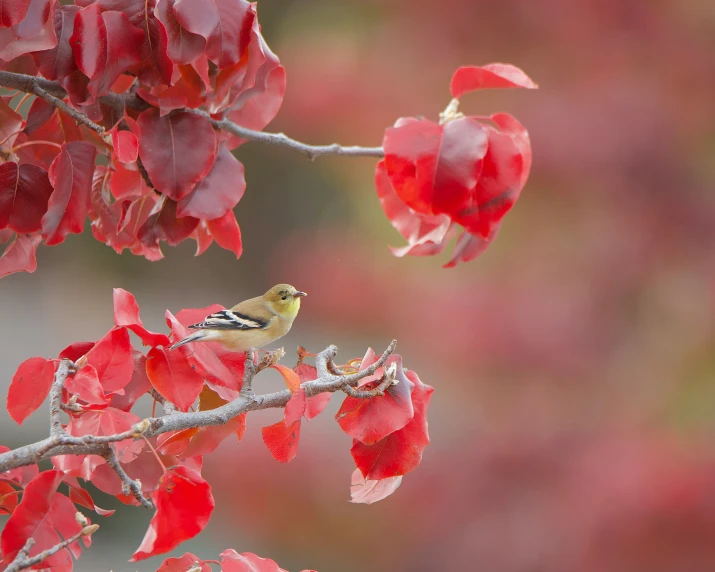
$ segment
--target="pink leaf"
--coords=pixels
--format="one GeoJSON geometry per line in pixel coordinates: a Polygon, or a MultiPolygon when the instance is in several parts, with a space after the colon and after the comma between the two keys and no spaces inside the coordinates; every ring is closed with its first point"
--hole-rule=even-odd
{"type": "Polygon", "coordinates": [[[25,271],[31,273],[37,269],[36,252],[38,246],[42,239],[38,233],[31,235],[19,235],[8,245],[0,259],[0,278],[16,272],[25,271]]]}
{"type": "Polygon", "coordinates": [[[465,93],[486,88],[514,88],[518,87],[532,89],[539,88],[521,69],[509,64],[494,63],[481,66],[468,66],[460,67],[454,74],[451,81],[450,90],[453,98],[461,98],[465,93]]]}
{"type": "Polygon", "coordinates": [[[353,473],[351,479],[351,502],[355,503],[370,504],[382,500],[393,493],[400,485],[402,481],[402,476],[390,477],[380,480],[366,480],[358,468],[353,473]]]}

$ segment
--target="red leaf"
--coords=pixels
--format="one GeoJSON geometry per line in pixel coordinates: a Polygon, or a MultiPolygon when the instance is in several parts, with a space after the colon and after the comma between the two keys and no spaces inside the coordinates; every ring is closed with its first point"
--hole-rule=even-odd
{"type": "Polygon", "coordinates": [[[407,206],[396,194],[389,179],[384,160],[378,163],[376,167],[375,182],[379,200],[386,215],[395,229],[399,231],[408,242],[407,246],[399,248],[390,247],[391,252],[396,256],[401,257],[405,255],[421,256],[438,254],[443,251],[451,236],[450,228],[452,223],[448,215],[426,215],[418,213],[407,206]]]}
{"type": "MultiPolygon", "coordinates": [[[[60,144],[82,140],[83,136],[75,121],[65,113],[56,109],[40,98],[36,98],[31,106],[28,118],[28,124],[31,128],[31,131],[26,130],[28,141],[50,141],[60,144]]],[[[28,162],[39,166],[47,170],[60,152],[56,147],[40,144],[21,148],[17,153],[21,163],[28,162]]]]}
{"type": "Polygon", "coordinates": [[[177,0],[162,0],[157,4],[156,11],[156,16],[165,26],[168,37],[168,56],[177,64],[189,64],[203,54],[206,44],[206,39],[200,35],[191,33],[178,22],[174,13],[174,6],[177,0]]]}
{"type": "Polygon", "coordinates": [[[175,200],[181,199],[193,189],[194,185],[205,177],[213,165],[216,154],[216,135],[211,125],[205,118],[189,113],[178,113],[174,115],[161,117],[158,109],[149,109],[140,114],[137,121],[142,133],[139,143],[139,154],[151,180],[158,190],[175,200]]]}
{"type": "Polygon", "coordinates": [[[193,191],[178,202],[177,215],[181,217],[188,216],[209,220],[217,219],[225,215],[234,208],[243,195],[246,187],[243,165],[233,155],[224,144],[219,146],[219,150],[212,168],[203,180],[197,184],[193,191]]]}
{"type": "MultiPolygon", "coordinates": [[[[332,397],[332,393],[328,392],[324,392],[307,398],[306,406],[304,415],[307,420],[311,420],[323,411],[332,397]]],[[[298,374],[301,384],[317,379],[317,371],[315,367],[300,362],[293,370],[298,374]]]]}
{"type": "Polygon", "coordinates": [[[500,227],[497,226],[489,237],[485,238],[481,236],[476,236],[464,231],[458,239],[450,259],[443,267],[446,268],[451,268],[462,262],[468,262],[475,259],[479,256],[484,253],[496,236],[500,227]]]}
{"type": "Polygon", "coordinates": [[[159,348],[152,348],[147,355],[147,374],[154,388],[164,397],[176,405],[180,410],[185,411],[195,402],[203,387],[204,380],[191,366],[184,355],[177,351],[169,351],[159,348]]]}
{"type": "Polygon", "coordinates": [[[131,24],[126,14],[114,11],[101,12],[99,4],[91,4],[77,12],[74,31],[70,40],[78,67],[90,80],[87,88],[93,96],[98,97],[109,93],[112,85],[119,76],[140,61],[139,47],[144,42],[144,33],[131,24]]]}
{"type": "Polygon", "coordinates": [[[13,60],[19,56],[33,52],[50,49],[57,45],[57,38],[55,34],[54,13],[57,5],[54,0],[31,0],[25,16],[18,24],[8,28],[0,28],[0,59],[7,61],[13,60]]]}
{"type": "Polygon", "coordinates": [[[59,355],[59,359],[65,358],[75,362],[80,358],[88,353],[94,346],[96,342],[75,342],[63,350],[59,355]]]}
{"type": "Polygon", "coordinates": [[[200,222],[190,237],[197,241],[197,248],[194,256],[199,256],[204,253],[213,242],[213,238],[208,230],[208,227],[205,220],[200,222]]]}
{"type": "Polygon", "coordinates": [[[160,241],[165,240],[170,246],[175,246],[190,236],[198,225],[199,220],[192,217],[188,217],[179,218],[176,213],[177,205],[176,201],[164,197],[164,202],[160,209],[149,216],[143,225],[137,230],[137,235],[142,244],[146,246],[158,248],[160,241]]]}
{"type": "Polygon", "coordinates": [[[206,52],[208,58],[222,68],[238,64],[249,45],[252,25],[255,15],[250,3],[244,0],[182,0],[174,4],[174,12],[176,19],[184,28],[193,33],[202,36],[207,39],[206,52]]]}
{"type": "Polygon", "coordinates": [[[351,498],[350,502],[356,503],[369,504],[382,500],[393,493],[400,486],[402,479],[402,475],[379,480],[366,480],[358,468],[353,473],[351,479],[351,498]]]}
{"type": "Polygon", "coordinates": [[[221,553],[221,572],[286,572],[284,569],[280,568],[276,562],[272,560],[260,557],[252,553],[245,552],[240,554],[232,549],[227,549],[221,553]]]}
{"type": "MultiPolygon", "coordinates": [[[[39,472],[38,465],[29,465],[27,466],[10,470],[2,474],[2,477],[18,484],[24,488],[39,472]]],[[[10,451],[8,447],[0,445],[0,454],[10,451]]]]}
{"type": "Polygon", "coordinates": [[[144,38],[140,45],[139,63],[135,72],[141,84],[148,85],[167,84],[171,83],[172,64],[167,54],[167,32],[162,23],[154,17],[156,0],[100,0],[99,4],[102,10],[115,10],[125,13],[132,24],[144,32],[144,38]]]}
{"type": "Polygon", "coordinates": [[[136,136],[129,131],[119,131],[115,128],[111,133],[114,151],[118,160],[124,163],[131,163],[136,162],[138,155],[138,140],[136,136]]]}
{"type": "Polygon", "coordinates": [[[8,162],[0,165],[0,230],[7,227],[19,233],[32,233],[40,230],[42,218],[48,208],[48,202],[53,190],[46,171],[34,165],[28,164],[19,165],[13,162],[8,162]]]}
{"type": "Polygon", "coordinates": [[[153,190],[147,186],[136,165],[125,165],[121,163],[114,163],[114,171],[111,176],[109,187],[114,197],[117,201],[138,199],[145,196],[153,190]]]}
{"type": "Polygon", "coordinates": [[[19,235],[8,245],[0,259],[0,278],[16,272],[24,271],[31,273],[35,271],[37,267],[36,254],[37,247],[41,241],[41,237],[38,233],[31,235],[19,235]]]}
{"type": "MultiPolygon", "coordinates": [[[[254,89],[244,97],[243,93],[233,105],[233,109],[229,114],[229,119],[240,126],[259,131],[265,128],[276,116],[282,104],[286,86],[286,77],[285,68],[279,65],[269,72],[265,81],[265,86],[259,89],[254,89]]],[[[229,144],[231,148],[244,141],[232,136],[229,144]]]]}
{"type": "Polygon", "coordinates": [[[3,0],[0,4],[0,26],[5,27],[10,27],[20,23],[24,18],[28,10],[30,4],[30,0],[3,0]]]}
{"type": "Polygon", "coordinates": [[[278,364],[274,364],[269,367],[277,370],[282,376],[287,387],[292,393],[298,390],[300,386],[300,379],[295,371],[285,366],[278,364]]]}
{"type": "Polygon", "coordinates": [[[358,468],[367,480],[379,480],[406,474],[417,467],[421,461],[423,450],[429,443],[426,414],[433,388],[422,383],[413,371],[409,371],[405,374],[415,385],[412,395],[412,400],[414,408],[414,418],[401,429],[389,435],[380,441],[372,445],[366,445],[355,439],[350,450],[358,468]]]}
{"type": "Polygon", "coordinates": [[[489,128],[489,146],[484,161],[484,168],[470,200],[455,216],[455,220],[471,233],[486,238],[490,236],[495,228],[501,224],[501,219],[512,207],[516,201],[522,188],[523,158],[512,137],[489,128]]]}
{"type": "Polygon", "coordinates": [[[127,291],[120,288],[113,289],[114,322],[117,327],[129,327],[135,334],[141,338],[143,344],[151,346],[167,346],[171,344],[169,339],[166,335],[148,331],[144,327],[139,314],[139,308],[135,298],[132,294],[127,291]]]}
{"type": "Polygon", "coordinates": [[[282,419],[278,423],[262,428],[262,436],[265,443],[274,459],[283,463],[288,463],[296,456],[300,434],[300,420],[294,422],[289,425],[282,419]]]}
{"type": "Polygon", "coordinates": [[[300,386],[292,395],[285,407],[284,418],[286,425],[290,425],[295,422],[300,420],[303,416],[307,408],[307,404],[305,390],[300,386]]]}
{"type": "Polygon", "coordinates": [[[131,380],[123,389],[124,394],[113,394],[110,406],[123,411],[130,411],[136,401],[150,390],[152,386],[146,372],[146,357],[139,351],[133,350],[133,354],[134,368],[131,380]]]}
{"type": "Polygon", "coordinates": [[[0,149],[6,152],[10,152],[24,124],[23,118],[10,107],[4,99],[0,99],[0,149]]]}
{"type": "Polygon", "coordinates": [[[7,400],[7,409],[12,419],[20,425],[43,403],[49,393],[54,377],[54,363],[41,357],[32,357],[21,364],[13,377],[9,388],[7,400]]]}
{"type": "MultiPolygon", "coordinates": [[[[62,480],[63,472],[53,470],[40,473],[26,487],[21,502],[7,521],[0,537],[0,546],[6,562],[11,562],[25,543],[28,538],[34,538],[35,544],[29,553],[31,557],[61,542],[62,538],[68,538],[79,532],[82,528],[74,519],[75,508],[72,502],[66,497],[55,491],[62,480]]],[[[72,570],[72,554],[77,558],[80,554],[79,543],[74,543],[67,548],[59,551],[42,562],[43,567],[59,570],[72,570]]],[[[91,540],[84,538],[85,545],[89,546],[91,540]]]]}
{"type": "Polygon", "coordinates": [[[491,88],[514,88],[518,87],[532,89],[539,88],[521,69],[509,64],[494,63],[481,66],[468,66],[460,67],[453,75],[450,86],[450,90],[453,98],[460,98],[466,93],[480,89],[491,88]]]}
{"type": "MultiPolygon", "coordinates": [[[[209,453],[214,451],[224,439],[235,433],[240,442],[245,431],[246,423],[246,413],[231,418],[227,423],[216,426],[209,426],[180,431],[162,443],[162,451],[174,454],[179,454],[183,457],[192,457],[209,453]],[[166,449],[167,445],[180,445],[176,448],[166,449]]],[[[205,386],[199,397],[199,411],[207,411],[224,405],[228,402],[221,398],[218,393],[205,386]]]]}
{"type": "Polygon", "coordinates": [[[0,481],[0,515],[9,515],[14,511],[18,503],[18,491],[10,484],[4,481],[0,481]]]}
{"type": "MultiPolygon", "coordinates": [[[[108,406],[104,411],[89,411],[72,418],[67,428],[69,434],[79,437],[87,435],[108,436],[129,431],[133,426],[141,421],[139,417],[129,412],[121,411],[108,406]]],[[[145,444],[143,440],[126,439],[113,444],[120,462],[128,463],[134,460],[142,450],[145,444]]]]}
{"type": "Polygon", "coordinates": [[[211,235],[221,247],[233,252],[239,259],[242,253],[242,243],[240,230],[233,211],[229,210],[223,217],[206,222],[207,228],[211,235]]]}
{"type": "MultiPolygon", "coordinates": [[[[399,356],[391,356],[387,362],[387,366],[395,362],[397,366],[397,372],[394,380],[399,382],[387,388],[385,395],[364,399],[347,396],[336,415],[338,423],[345,433],[367,445],[373,444],[407,425],[414,415],[413,406],[411,396],[413,385],[405,376],[399,356]]],[[[379,384],[379,380],[371,383],[375,385],[379,384]]]]}
{"type": "Polygon", "coordinates": [[[182,542],[195,536],[205,528],[215,505],[210,487],[197,472],[182,466],[170,468],[161,480],[158,489],[152,493],[152,498],[157,509],[139,549],[135,552],[130,561],[135,562],[172,550],[182,542]]]}
{"type": "Polygon", "coordinates": [[[74,30],[74,23],[76,15],[79,10],[79,6],[67,5],[54,10],[54,28],[58,43],[53,49],[33,52],[32,57],[40,73],[49,80],[56,80],[64,78],[72,74],[78,69],[76,64],[73,50],[70,44],[70,39],[74,30]]]}
{"type": "MultiPolygon", "coordinates": [[[[186,572],[192,568],[195,572],[211,572],[211,566],[192,554],[187,552],[179,558],[166,558],[157,570],[157,572],[186,572]],[[200,569],[195,568],[197,563],[200,569]]],[[[161,0],[160,5],[164,3],[164,0],[161,0]]]]}
{"type": "Polygon", "coordinates": [[[55,189],[50,197],[47,211],[42,219],[42,235],[47,245],[54,245],[63,242],[67,234],[72,233],[78,234],[82,232],[89,207],[96,149],[92,144],[81,141],[64,144],[60,153],[53,162],[49,170],[49,179],[55,189]]]}
{"type": "Polygon", "coordinates": [[[94,511],[101,516],[111,516],[116,510],[108,510],[98,507],[94,502],[90,494],[84,489],[80,485],[76,477],[69,475],[65,475],[64,481],[69,485],[69,497],[72,502],[79,505],[94,511]]]}
{"type": "Polygon", "coordinates": [[[94,409],[102,409],[106,407],[109,402],[100,383],[98,373],[94,366],[88,364],[81,368],[78,373],[68,378],[65,384],[65,388],[69,394],[76,394],[78,398],[85,402],[87,408],[94,409]]]}
{"type": "Polygon", "coordinates": [[[454,213],[465,205],[481,174],[484,157],[487,151],[488,137],[486,128],[474,118],[464,117],[439,125],[431,121],[412,118],[398,120],[395,127],[386,129],[383,145],[385,150],[385,165],[387,174],[398,197],[409,207],[418,213],[430,215],[454,213]]]}
{"type": "Polygon", "coordinates": [[[134,365],[132,354],[132,348],[128,332],[123,328],[117,328],[112,330],[101,339],[94,346],[87,354],[87,363],[95,367],[97,371],[98,379],[105,393],[113,393],[118,391],[128,384],[131,379],[134,365]]]}

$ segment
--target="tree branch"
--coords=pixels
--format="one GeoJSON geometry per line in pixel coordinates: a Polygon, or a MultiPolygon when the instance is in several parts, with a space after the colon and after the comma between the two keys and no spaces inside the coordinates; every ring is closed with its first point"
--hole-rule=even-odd
{"type": "Polygon", "coordinates": [[[131,494],[146,508],[150,509],[154,508],[152,502],[143,495],[141,488],[141,483],[137,480],[132,480],[124,470],[119,461],[113,448],[110,445],[107,452],[103,456],[109,466],[113,469],[120,479],[122,483],[122,490],[124,494],[131,494]]]}
{"type": "Polygon", "coordinates": [[[23,548],[20,550],[15,558],[5,570],[5,572],[18,572],[22,570],[28,569],[42,562],[51,556],[56,553],[77,541],[84,536],[88,536],[94,533],[100,526],[96,524],[84,526],[82,530],[70,538],[65,540],[50,548],[41,552],[32,558],[29,557],[29,553],[35,543],[34,538],[29,538],[23,548]]]}
{"type": "MultiPolygon", "coordinates": [[[[333,155],[355,157],[371,157],[380,158],[384,156],[384,150],[380,147],[344,146],[339,144],[321,145],[309,145],[293,139],[282,133],[272,133],[252,130],[238,125],[227,119],[215,119],[208,112],[198,109],[186,108],[180,111],[192,113],[206,118],[215,128],[232,134],[238,137],[271,145],[285,147],[304,155],[311,160],[324,155],[333,155]]],[[[72,110],[71,116],[102,136],[106,136],[104,129],[79,112],[73,109],[61,100],[68,95],[58,82],[38,77],[4,71],[0,71],[0,85],[28,93],[36,94],[55,106],[58,101],[66,105],[60,109],[68,113],[67,109],[72,110]],[[50,96],[52,100],[45,97],[50,96]],[[77,117],[82,115],[83,119],[77,117]]],[[[134,93],[125,94],[109,94],[99,98],[100,102],[117,110],[123,110],[124,106],[137,110],[149,109],[150,105],[134,93]]]]}
{"type": "MultiPolygon", "coordinates": [[[[100,436],[89,435],[78,437],[65,434],[51,436],[41,441],[4,453],[0,455],[0,473],[16,468],[33,464],[53,456],[69,454],[76,455],[86,455],[91,454],[106,456],[111,443],[125,440],[156,436],[167,432],[199,427],[223,425],[231,419],[245,412],[264,409],[285,407],[291,396],[291,392],[287,389],[278,392],[256,396],[250,388],[252,379],[255,374],[255,367],[251,359],[247,359],[244,383],[241,394],[234,400],[218,408],[205,411],[191,412],[178,412],[158,418],[148,418],[138,423],[128,431],[114,435],[100,436]]],[[[327,364],[332,361],[337,353],[336,346],[330,346],[316,356],[317,379],[302,384],[307,397],[326,392],[343,391],[346,386],[354,387],[360,380],[370,376],[383,366],[391,354],[395,351],[396,342],[394,339],[377,361],[366,369],[350,375],[338,375],[329,372],[327,364]]]]}

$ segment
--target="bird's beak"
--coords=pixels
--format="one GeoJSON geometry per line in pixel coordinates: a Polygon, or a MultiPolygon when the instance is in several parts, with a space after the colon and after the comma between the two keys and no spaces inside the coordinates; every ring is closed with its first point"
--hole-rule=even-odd
{"type": "Polygon", "coordinates": [[[297,291],[293,293],[293,297],[303,297],[307,296],[307,293],[301,291],[297,291]]]}

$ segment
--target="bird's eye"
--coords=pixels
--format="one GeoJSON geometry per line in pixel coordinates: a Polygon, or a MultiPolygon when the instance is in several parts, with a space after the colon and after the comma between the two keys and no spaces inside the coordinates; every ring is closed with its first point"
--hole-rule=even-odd
{"type": "Polygon", "coordinates": [[[286,300],[287,298],[287,297],[285,294],[283,297],[282,295],[282,300],[286,300]]]}

